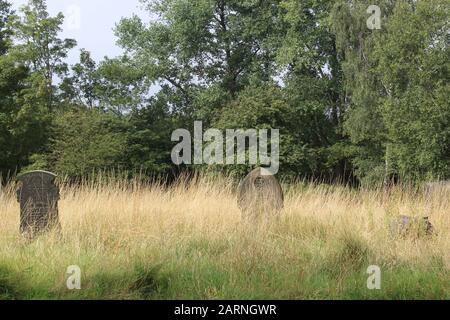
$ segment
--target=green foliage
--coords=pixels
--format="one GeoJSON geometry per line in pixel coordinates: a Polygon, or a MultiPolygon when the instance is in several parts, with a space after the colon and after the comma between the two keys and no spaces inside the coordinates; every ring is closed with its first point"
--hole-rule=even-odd
{"type": "MultiPolygon", "coordinates": [[[[280,152],[281,172],[286,176],[296,177],[298,172],[306,174],[312,175],[316,172],[320,158],[320,151],[318,145],[314,146],[311,142],[312,138],[305,132],[305,128],[299,127],[299,123],[308,122],[308,115],[303,114],[297,109],[290,104],[289,97],[285,95],[282,89],[274,84],[262,85],[264,86],[249,87],[238,96],[238,98],[225,107],[218,121],[214,123],[214,127],[220,128],[224,130],[228,128],[245,129],[272,129],[281,128],[280,132],[281,140],[280,152]]],[[[230,171],[236,171],[242,175],[248,173],[250,167],[246,166],[240,166],[238,167],[230,166],[230,171]]]]}
{"type": "Polygon", "coordinates": [[[29,155],[40,150],[46,135],[46,126],[49,120],[49,115],[44,105],[39,103],[42,91],[40,74],[31,73],[25,62],[21,59],[16,46],[10,41],[16,31],[10,23],[14,18],[6,3],[2,2],[0,13],[0,36],[2,36],[3,52],[0,52],[0,150],[0,170],[4,176],[9,171],[15,171],[25,164],[29,155]]]}
{"type": "Polygon", "coordinates": [[[76,45],[76,41],[72,39],[60,39],[58,35],[62,30],[61,27],[64,18],[61,13],[54,17],[49,16],[45,0],[29,0],[28,4],[21,8],[22,16],[20,17],[16,16],[12,23],[15,31],[14,35],[18,42],[14,48],[14,51],[17,56],[30,70],[34,74],[40,75],[34,78],[33,83],[38,89],[47,108],[51,109],[54,105],[54,76],[63,76],[67,71],[67,65],[64,61],[67,56],[68,51],[76,45]]]}
{"type": "Polygon", "coordinates": [[[80,61],[72,67],[72,75],[65,77],[60,85],[61,95],[60,93],[60,98],[64,104],[70,104],[82,106],[86,106],[90,108],[97,107],[98,105],[98,88],[101,77],[98,75],[96,62],[91,58],[91,54],[83,48],[80,53],[80,61]]]}
{"type": "Polygon", "coordinates": [[[23,291],[27,289],[22,280],[12,271],[8,268],[0,264],[0,300],[16,300],[23,299],[24,293],[23,291]]]}
{"type": "Polygon", "coordinates": [[[158,20],[146,24],[136,16],[121,21],[116,30],[120,44],[130,53],[136,65],[144,70],[149,80],[159,83],[173,109],[183,114],[192,115],[199,111],[204,115],[207,121],[211,119],[206,110],[211,105],[195,104],[196,97],[202,95],[201,101],[207,101],[214,106],[227,101],[216,101],[211,94],[208,99],[201,93],[214,87],[212,93],[219,99],[226,97],[233,97],[253,79],[268,78],[273,74],[273,51],[268,42],[278,24],[276,0],[263,2],[226,0],[217,1],[203,0],[193,2],[184,0],[167,0],[165,1],[145,1],[152,13],[159,16],[158,20]],[[272,19],[275,23],[267,23],[267,19],[272,19]]]}
{"type": "MultiPolygon", "coordinates": [[[[380,0],[376,3],[382,10],[381,30],[370,30],[367,25],[369,1],[285,0],[256,1],[252,0],[172,0],[142,1],[153,17],[148,23],[136,16],[121,19],[116,28],[118,43],[126,50],[124,55],[95,62],[87,50],[81,49],[79,62],[69,67],[65,61],[68,53],[76,44],[75,40],[59,38],[63,15],[49,16],[45,0],[31,0],[16,15],[5,0],[0,0],[0,162],[0,170],[4,176],[8,171],[47,168],[78,177],[94,170],[116,168],[145,172],[150,175],[164,175],[178,172],[171,161],[171,133],[178,128],[191,128],[195,120],[203,120],[204,130],[214,126],[223,129],[279,129],[281,134],[280,172],[282,176],[368,184],[450,178],[449,38],[448,33],[449,0],[411,1],[380,0]]],[[[229,166],[217,169],[243,174],[249,170],[249,166],[229,166]]]]}
{"type": "Polygon", "coordinates": [[[8,20],[9,18],[13,13],[10,7],[9,3],[3,0],[0,0],[0,55],[3,55],[6,51],[10,45],[10,39],[12,31],[8,26],[8,20]]]}
{"type": "Polygon", "coordinates": [[[67,66],[63,60],[67,55],[67,51],[75,45],[75,41],[68,39],[62,40],[57,37],[63,20],[62,14],[55,17],[50,17],[47,12],[45,2],[40,0],[33,0],[21,9],[21,16],[13,15],[9,10],[5,10],[5,4],[1,2],[0,29],[2,35],[8,35],[7,48],[0,57],[0,145],[2,152],[0,159],[0,169],[4,175],[8,170],[15,171],[28,164],[28,159],[32,154],[46,152],[48,139],[51,131],[52,112],[55,104],[54,85],[54,75],[63,76],[67,66]]]}
{"type": "Polygon", "coordinates": [[[127,149],[127,156],[129,169],[134,172],[144,172],[150,175],[168,174],[173,168],[171,161],[171,157],[172,143],[170,138],[173,131],[180,127],[181,123],[176,117],[171,117],[168,108],[168,104],[162,99],[155,99],[150,101],[148,105],[142,108],[134,110],[129,121],[131,126],[127,149]]]}
{"type": "Polygon", "coordinates": [[[127,129],[128,125],[126,121],[113,115],[96,110],[79,109],[71,110],[57,115],[54,122],[54,137],[52,143],[51,152],[48,157],[48,162],[52,164],[54,170],[72,177],[82,177],[98,171],[102,169],[119,169],[124,166],[125,155],[127,144],[127,129]]]}
{"type": "Polygon", "coordinates": [[[448,81],[450,77],[450,56],[448,31],[449,27],[449,1],[434,0],[436,1],[420,1],[414,6],[402,1],[398,2],[390,18],[386,24],[386,32],[380,34],[375,44],[373,54],[377,64],[375,68],[376,74],[386,91],[386,95],[381,107],[381,111],[388,135],[391,160],[397,174],[404,180],[416,180],[444,178],[450,178],[450,104],[448,98],[450,94],[450,86],[448,81]]]}
{"type": "Polygon", "coordinates": [[[348,1],[339,1],[332,10],[333,28],[342,59],[342,64],[345,77],[344,86],[347,92],[348,110],[346,116],[345,128],[351,142],[356,147],[353,161],[356,167],[356,174],[365,182],[370,183],[395,179],[418,181],[428,179],[448,178],[450,174],[449,165],[449,137],[448,133],[450,112],[448,100],[449,90],[448,82],[449,76],[448,20],[449,0],[419,1],[414,4],[408,1],[382,1],[378,3],[383,10],[382,29],[372,31],[365,27],[367,2],[352,4],[348,1]]]}

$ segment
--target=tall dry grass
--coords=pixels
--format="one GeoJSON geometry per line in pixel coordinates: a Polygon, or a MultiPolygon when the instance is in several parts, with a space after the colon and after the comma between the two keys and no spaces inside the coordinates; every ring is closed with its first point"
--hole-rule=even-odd
{"type": "Polygon", "coordinates": [[[147,298],[251,299],[282,298],[288,299],[419,298],[450,298],[450,201],[444,194],[434,196],[431,205],[418,193],[398,187],[388,190],[352,190],[348,188],[298,184],[286,186],[285,208],[279,219],[257,223],[243,220],[236,203],[235,186],[230,179],[199,178],[192,181],[182,179],[170,188],[158,183],[146,184],[133,182],[98,180],[94,182],[85,182],[75,187],[62,182],[59,209],[63,235],[44,235],[29,245],[18,234],[19,210],[12,184],[0,191],[0,298],[13,299],[103,298],[108,299],[147,298]],[[390,239],[388,232],[389,221],[400,214],[416,216],[428,215],[437,233],[429,238],[390,239]],[[79,265],[82,271],[82,290],[69,291],[66,286],[66,268],[71,265],[79,265]],[[371,265],[379,265],[382,271],[382,290],[368,290],[366,269],[371,265]]]}

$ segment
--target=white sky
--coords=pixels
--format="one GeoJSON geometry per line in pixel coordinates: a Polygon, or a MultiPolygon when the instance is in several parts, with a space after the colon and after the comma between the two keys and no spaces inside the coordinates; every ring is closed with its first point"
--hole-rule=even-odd
{"type": "MultiPolygon", "coordinates": [[[[113,57],[119,55],[123,52],[116,44],[116,38],[113,31],[115,24],[119,22],[122,17],[130,17],[134,13],[140,16],[145,20],[150,15],[142,9],[142,4],[137,0],[47,0],[48,10],[52,17],[61,11],[65,16],[65,22],[63,26],[62,38],[72,38],[78,41],[78,47],[73,49],[70,53],[68,61],[71,64],[78,62],[79,48],[84,48],[91,52],[93,58],[97,61],[102,60],[104,56],[113,57]]],[[[8,0],[16,11],[23,5],[27,3],[27,0],[8,0]]]]}

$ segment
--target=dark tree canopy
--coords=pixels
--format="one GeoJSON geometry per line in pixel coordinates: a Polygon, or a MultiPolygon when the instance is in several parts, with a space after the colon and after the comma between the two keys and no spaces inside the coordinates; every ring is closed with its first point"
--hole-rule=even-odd
{"type": "MultiPolygon", "coordinates": [[[[148,23],[136,16],[121,18],[115,29],[118,43],[126,52],[121,56],[94,61],[87,48],[81,50],[78,64],[70,65],[66,63],[67,53],[75,47],[76,40],[59,38],[64,18],[62,14],[50,16],[44,0],[31,0],[15,13],[8,2],[0,0],[0,160],[1,175],[32,168],[51,170],[74,177],[82,177],[96,171],[117,169],[162,176],[177,174],[180,170],[171,161],[171,133],[178,128],[192,129],[194,121],[203,121],[204,128],[235,129],[275,128],[281,132],[280,176],[370,184],[450,178],[449,32],[449,0],[376,1],[382,12],[380,29],[371,30],[367,25],[369,1],[333,0],[243,0],[143,0],[151,18],[148,23]]],[[[249,172],[250,166],[213,167],[213,169],[243,175],[249,172]]],[[[194,166],[185,170],[202,170],[203,166],[194,166]]]]}

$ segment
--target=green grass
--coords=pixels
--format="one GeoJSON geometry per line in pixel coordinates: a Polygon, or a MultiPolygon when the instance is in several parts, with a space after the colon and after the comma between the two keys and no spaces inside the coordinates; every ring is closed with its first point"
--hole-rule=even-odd
{"type": "MultiPolygon", "coordinates": [[[[420,267],[408,264],[388,265],[380,263],[382,274],[382,290],[368,290],[366,286],[368,275],[366,271],[371,259],[370,249],[358,239],[348,238],[338,243],[332,253],[323,255],[309,247],[297,247],[298,254],[295,258],[284,256],[282,250],[273,252],[271,259],[264,260],[264,254],[255,252],[251,256],[245,257],[250,251],[242,252],[243,257],[230,261],[228,256],[223,260],[228,251],[233,249],[233,243],[227,244],[223,241],[209,242],[205,239],[196,239],[183,243],[179,248],[165,248],[165,253],[158,258],[143,258],[149,254],[143,251],[141,256],[111,258],[99,252],[81,252],[71,260],[71,247],[59,244],[47,258],[56,259],[47,264],[42,261],[45,250],[41,244],[32,244],[21,249],[17,256],[2,257],[0,268],[0,299],[188,299],[450,299],[450,273],[440,259],[431,260],[428,265],[420,267]],[[82,269],[81,290],[68,290],[66,286],[66,267],[76,262],[82,269]],[[24,257],[28,263],[24,265],[24,257]]],[[[317,247],[325,247],[330,244],[318,240],[317,247]]]]}
{"type": "Polygon", "coordinates": [[[45,235],[28,244],[20,236],[18,230],[18,206],[13,193],[0,198],[0,299],[280,299],[450,299],[450,256],[449,199],[436,199],[430,217],[437,232],[433,237],[396,239],[389,238],[386,227],[391,217],[405,212],[423,212],[424,206],[414,195],[399,190],[389,196],[380,191],[348,190],[344,188],[328,189],[311,186],[287,194],[285,208],[280,218],[260,224],[244,222],[236,205],[235,196],[229,186],[199,183],[195,185],[175,187],[171,190],[154,187],[123,188],[115,186],[63,188],[60,209],[63,236],[45,235]],[[81,290],[67,290],[67,266],[76,265],[81,268],[81,290]],[[381,268],[381,290],[367,290],[367,268],[374,264],[381,268]]]}

